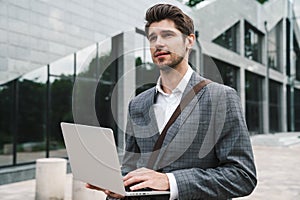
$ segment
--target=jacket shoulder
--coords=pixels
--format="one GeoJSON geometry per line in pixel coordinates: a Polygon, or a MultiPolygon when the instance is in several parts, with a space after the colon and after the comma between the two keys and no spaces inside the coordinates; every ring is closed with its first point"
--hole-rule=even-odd
{"type": "Polygon", "coordinates": [[[155,87],[153,87],[141,93],[135,97],[131,100],[129,105],[129,109],[132,110],[132,107],[135,110],[141,110],[145,108],[145,106],[153,104],[154,97],[156,90],[155,92],[155,87]]]}

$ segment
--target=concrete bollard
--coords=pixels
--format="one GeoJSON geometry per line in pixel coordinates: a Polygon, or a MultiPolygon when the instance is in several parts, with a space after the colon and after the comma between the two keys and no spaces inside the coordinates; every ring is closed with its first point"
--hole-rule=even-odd
{"type": "Polygon", "coordinates": [[[67,162],[66,159],[60,158],[43,158],[41,159],[37,159],[36,162],[36,183],[35,200],[63,200],[64,198],[65,191],[66,175],[66,166],[67,162]]]}
{"type": "Polygon", "coordinates": [[[94,199],[100,200],[104,200],[106,199],[106,195],[102,192],[86,188],[85,185],[86,183],[83,182],[75,179],[73,179],[72,190],[72,200],[96,200],[94,199]]]}

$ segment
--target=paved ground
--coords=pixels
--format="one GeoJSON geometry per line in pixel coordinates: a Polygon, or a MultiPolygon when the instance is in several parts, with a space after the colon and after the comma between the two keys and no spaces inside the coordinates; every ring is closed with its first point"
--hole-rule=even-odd
{"type": "MultiPolygon", "coordinates": [[[[258,185],[255,190],[250,196],[242,198],[238,198],[238,200],[263,200],[267,199],[278,200],[291,200],[300,199],[300,133],[281,133],[283,134],[270,135],[272,134],[264,135],[258,135],[251,138],[252,140],[258,176],[258,185]]],[[[31,180],[10,184],[0,186],[0,200],[34,200],[35,192],[35,180],[31,180]]],[[[71,200],[72,190],[72,175],[67,175],[65,194],[65,200],[71,200]]],[[[73,198],[73,200],[78,199],[84,200],[93,199],[104,199],[99,193],[92,193],[84,189],[86,193],[91,193],[83,198],[73,198]]]]}
{"type": "Polygon", "coordinates": [[[300,199],[300,144],[287,147],[261,146],[254,146],[254,151],[257,169],[258,180],[258,184],[256,188],[250,196],[243,198],[238,199],[257,200],[263,200],[267,199],[278,200],[295,200],[300,199]]]}

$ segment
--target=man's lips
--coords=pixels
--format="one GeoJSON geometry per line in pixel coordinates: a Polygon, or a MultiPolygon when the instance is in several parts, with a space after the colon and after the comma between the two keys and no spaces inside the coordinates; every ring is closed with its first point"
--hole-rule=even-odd
{"type": "Polygon", "coordinates": [[[171,54],[170,53],[169,51],[159,51],[155,53],[154,56],[155,57],[159,57],[167,55],[171,54]]]}

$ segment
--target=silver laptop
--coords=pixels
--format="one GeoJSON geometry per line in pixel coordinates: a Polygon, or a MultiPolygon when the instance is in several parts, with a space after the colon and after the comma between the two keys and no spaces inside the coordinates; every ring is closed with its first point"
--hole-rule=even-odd
{"type": "Polygon", "coordinates": [[[66,147],[68,154],[73,176],[76,179],[88,183],[124,196],[136,196],[153,195],[170,194],[170,191],[136,191],[126,192],[124,186],[117,151],[115,144],[113,132],[112,129],[83,125],[61,122],[61,126],[66,147]]]}

